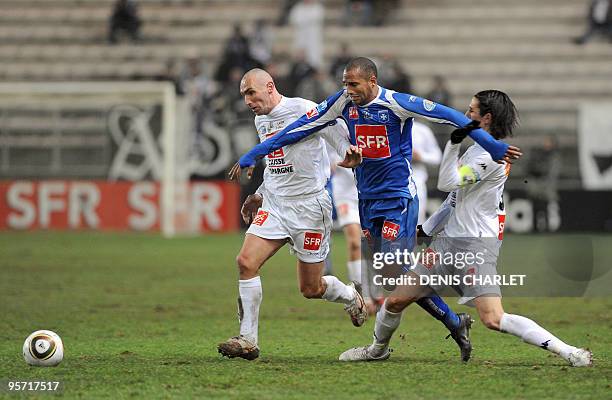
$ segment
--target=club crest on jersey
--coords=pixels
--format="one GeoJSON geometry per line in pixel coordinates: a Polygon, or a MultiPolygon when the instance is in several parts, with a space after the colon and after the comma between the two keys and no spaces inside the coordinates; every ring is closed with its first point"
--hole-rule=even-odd
{"type": "Polygon", "coordinates": [[[437,104],[432,101],[424,99],[423,101],[423,105],[426,111],[433,111],[437,104]]]}
{"type": "Polygon", "coordinates": [[[382,110],[378,111],[378,117],[379,121],[385,123],[389,121],[389,114],[387,110],[382,110]]]}
{"type": "Polygon", "coordinates": [[[359,118],[358,111],[357,107],[353,106],[352,105],[349,109],[349,119],[357,119],[359,118]]]}
{"type": "Polygon", "coordinates": [[[269,213],[269,212],[263,210],[259,210],[255,218],[254,218],[252,223],[253,225],[262,226],[265,221],[267,220],[269,213]]]}
{"type": "Polygon", "coordinates": [[[306,250],[317,251],[320,249],[322,241],[322,233],[312,232],[307,232],[305,233],[304,242],[304,249],[306,250]]]}
{"type": "Polygon", "coordinates": [[[384,239],[391,241],[395,240],[397,237],[399,233],[400,229],[400,225],[389,221],[385,221],[383,225],[382,231],[382,235],[384,239]]]}
{"type": "Polygon", "coordinates": [[[324,101],[317,105],[316,108],[318,112],[323,112],[327,107],[327,100],[324,100],[324,101]]]}

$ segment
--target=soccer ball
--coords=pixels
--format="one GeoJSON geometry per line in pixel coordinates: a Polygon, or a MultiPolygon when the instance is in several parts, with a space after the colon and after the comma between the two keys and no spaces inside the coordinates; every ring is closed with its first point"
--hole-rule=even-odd
{"type": "Polygon", "coordinates": [[[61,338],[54,332],[47,330],[40,330],[34,332],[27,337],[23,346],[23,355],[25,360],[29,365],[46,367],[59,365],[63,358],[63,344],[61,338]]]}

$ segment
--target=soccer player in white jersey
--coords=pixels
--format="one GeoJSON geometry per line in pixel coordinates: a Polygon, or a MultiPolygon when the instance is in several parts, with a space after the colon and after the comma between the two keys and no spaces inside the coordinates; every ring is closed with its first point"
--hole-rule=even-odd
{"type": "MultiPolygon", "coordinates": [[[[240,334],[218,345],[218,350],[223,356],[238,357],[253,360],[259,356],[258,337],[258,317],[262,296],[262,287],[258,269],[286,243],[290,243],[297,258],[299,284],[301,293],[307,298],[319,298],[343,304],[355,326],[361,326],[368,317],[364,301],[354,283],[347,285],[333,276],[322,276],[324,261],[329,250],[332,212],[331,200],[325,189],[330,169],[324,139],[345,157],[340,166],[353,167],[361,163],[361,150],[349,144],[346,127],[342,123],[334,121],[318,134],[294,144],[286,146],[269,154],[263,182],[254,195],[248,196],[243,205],[241,214],[246,223],[251,223],[236,261],[239,269],[239,300],[240,334]]],[[[240,91],[248,107],[256,114],[255,124],[260,140],[264,141],[314,107],[316,103],[300,98],[287,98],[278,93],[272,78],[265,70],[254,69],[247,72],[241,80],[240,91]]],[[[230,179],[238,179],[240,174],[235,165],[230,172],[230,179]]]]}
{"type": "Polygon", "coordinates": [[[427,186],[426,184],[428,177],[427,166],[438,166],[442,158],[442,153],[432,130],[428,126],[421,122],[414,120],[412,130],[413,152],[412,162],[413,176],[417,189],[419,200],[418,224],[422,224],[425,220],[428,196],[427,186]]]}
{"type": "MultiPolygon", "coordinates": [[[[452,287],[462,296],[459,302],[475,306],[483,323],[487,328],[516,336],[528,343],[559,355],[574,367],[592,366],[592,356],[591,351],[568,345],[530,319],[522,316],[506,313],[502,307],[500,287],[494,284],[478,284],[479,278],[496,275],[496,264],[499,247],[502,241],[505,218],[503,203],[503,189],[510,167],[506,165],[496,163],[480,145],[474,144],[459,158],[460,145],[471,129],[480,127],[497,139],[502,139],[511,134],[518,121],[517,111],[511,100],[505,93],[495,90],[487,90],[478,93],[473,97],[466,115],[474,121],[469,127],[455,130],[445,148],[439,174],[438,189],[451,193],[438,211],[427,220],[421,229],[426,234],[438,233],[427,251],[433,254],[456,254],[472,248],[474,243],[484,251],[481,262],[477,261],[461,268],[456,260],[447,264],[439,258],[426,258],[408,274],[412,276],[459,276],[459,283],[452,287]]],[[[373,345],[348,350],[339,356],[341,361],[366,361],[387,359],[390,354],[388,346],[392,335],[399,325],[402,311],[429,290],[441,288],[434,286],[427,288],[420,286],[417,279],[416,284],[398,287],[386,301],[377,317],[373,345]]]]}

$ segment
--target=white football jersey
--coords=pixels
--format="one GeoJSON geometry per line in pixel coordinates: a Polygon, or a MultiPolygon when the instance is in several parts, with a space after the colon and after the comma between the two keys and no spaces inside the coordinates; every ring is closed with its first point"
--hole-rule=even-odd
{"type": "Polygon", "coordinates": [[[510,168],[510,164],[497,164],[491,157],[489,153],[477,144],[470,146],[457,162],[460,145],[454,145],[449,141],[445,148],[439,174],[438,189],[451,192],[442,207],[450,208],[448,218],[441,234],[450,237],[496,237],[501,240],[503,236],[503,230],[505,222],[505,210],[503,202],[503,190],[510,168]]]}
{"type": "MultiPolygon", "coordinates": [[[[264,174],[263,186],[268,194],[280,196],[297,196],[315,193],[323,190],[330,175],[330,164],[325,145],[324,138],[339,154],[344,154],[350,145],[348,138],[348,132],[344,123],[337,120],[334,125],[330,125],[313,135],[307,137],[297,143],[280,148],[265,157],[267,165],[264,174]]],[[[259,115],[255,117],[255,125],[261,143],[274,135],[317,106],[314,102],[300,98],[291,98],[283,97],[268,115],[259,115]]]]}

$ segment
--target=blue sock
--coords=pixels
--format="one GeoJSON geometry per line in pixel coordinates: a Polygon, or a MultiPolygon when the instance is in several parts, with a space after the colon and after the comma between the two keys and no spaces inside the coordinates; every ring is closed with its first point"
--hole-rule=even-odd
{"type": "Polygon", "coordinates": [[[440,297],[434,294],[426,298],[422,298],[417,301],[417,304],[435,318],[440,321],[451,331],[457,329],[460,323],[460,319],[440,297]]]}

